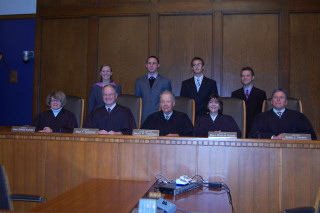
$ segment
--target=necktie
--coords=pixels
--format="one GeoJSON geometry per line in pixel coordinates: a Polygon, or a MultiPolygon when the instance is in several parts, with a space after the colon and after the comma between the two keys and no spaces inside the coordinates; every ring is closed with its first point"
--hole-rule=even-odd
{"type": "Polygon", "coordinates": [[[155,79],[152,75],[149,79],[150,88],[152,88],[152,87],[154,83],[155,79]]]}
{"type": "Polygon", "coordinates": [[[197,88],[197,92],[198,92],[201,85],[200,83],[200,79],[198,77],[197,79],[197,85],[196,83],[197,88]]]}
{"type": "Polygon", "coordinates": [[[245,92],[246,97],[246,101],[247,100],[249,96],[249,92],[247,88],[246,90],[246,94],[245,92]]]}
{"type": "Polygon", "coordinates": [[[277,112],[277,113],[279,117],[280,119],[282,115],[282,112],[277,112]]]}
{"type": "Polygon", "coordinates": [[[111,108],[107,108],[108,113],[110,114],[111,112],[111,108]]]}
{"type": "Polygon", "coordinates": [[[169,119],[169,116],[167,115],[166,114],[165,118],[168,122],[169,119]]]}

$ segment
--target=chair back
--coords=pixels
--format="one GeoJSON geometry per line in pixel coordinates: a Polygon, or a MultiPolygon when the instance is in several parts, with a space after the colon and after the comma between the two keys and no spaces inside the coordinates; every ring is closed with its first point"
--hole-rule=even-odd
{"type": "MultiPolygon", "coordinates": [[[[288,103],[286,107],[287,108],[293,110],[298,111],[302,113],[303,113],[302,104],[301,100],[295,98],[289,97],[288,98],[288,103]]],[[[264,100],[262,108],[262,112],[268,111],[272,109],[273,108],[271,104],[271,98],[270,98],[266,100],[264,100]]]]}
{"type": "Polygon", "coordinates": [[[84,99],[76,96],[68,95],[66,96],[67,100],[66,105],[63,107],[73,113],[75,115],[78,125],[79,128],[82,128],[84,113],[84,99]]]}
{"type": "Polygon", "coordinates": [[[223,114],[232,116],[242,133],[242,138],[245,138],[246,136],[246,108],[245,103],[242,99],[227,97],[222,97],[223,103],[223,114]]]}
{"type": "Polygon", "coordinates": [[[319,186],[318,190],[315,202],[314,208],[316,213],[320,213],[320,188],[319,186]]]}
{"type": "Polygon", "coordinates": [[[133,95],[125,94],[121,94],[123,95],[118,95],[118,97],[116,101],[117,103],[130,109],[134,117],[136,122],[137,128],[140,128],[141,124],[142,108],[142,100],[140,97],[133,95]]]}
{"type": "Polygon", "coordinates": [[[0,209],[7,210],[12,210],[12,202],[9,197],[11,193],[9,188],[7,175],[3,166],[4,165],[0,165],[0,209]]]}
{"type": "Polygon", "coordinates": [[[175,97],[175,106],[173,108],[174,110],[185,113],[187,114],[189,118],[193,125],[194,127],[195,119],[195,103],[194,99],[189,98],[185,97],[175,97]]]}

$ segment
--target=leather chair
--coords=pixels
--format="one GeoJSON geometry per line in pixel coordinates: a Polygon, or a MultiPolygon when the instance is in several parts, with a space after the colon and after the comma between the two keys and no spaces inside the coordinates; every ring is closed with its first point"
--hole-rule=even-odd
{"type": "Polygon", "coordinates": [[[130,109],[134,117],[136,122],[137,128],[140,128],[141,126],[142,108],[142,100],[141,98],[134,95],[124,94],[122,95],[118,95],[118,97],[116,101],[117,103],[130,109]]]}
{"type": "Polygon", "coordinates": [[[185,97],[175,97],[175,106],[173,108],[174,110],[182,112],[187,114],[193,125],[194,127],[195,121],[195,101],[193,99],[185,97]]]}
{"type": "Polygon", "coordinates": [[[83,123],[84,111],[84,99],[76,96],[68,95],[66,97],[67,101],[65,106],[63,107],[66,109],[73,113],[74,113],[75,116],[77,120],[78,126],[80,128],[82,128],[83,123]]]}
{"type": "MultiPolygon", "coordinates": [[[[302,104],[300,100],[299,99],[291,98],[293,97],[288,97],[288,104],[286,108],[293,110],[298,111],[302,113],[303,113],[302,106],[302,104]]],[[[263,102],[262,111],[263,112],[267,111],[272,109],[271,100],[271,98],[268,99],[263,102]]]]}
{"type": "Polygon", "coordinates": [[[232,116],[233,118],[236,122],[238,126],[242,133],[242,138],[245,138],[246,136],[246,108],[245,103],[242,99],[227,97],[222,97],[223,103],[223,114],[232,116]]]}
{"type": "Polygon", "coordinates": [[[290,209],[282,210],[281,213],[319,213],[320,211],[320,187],[319,187],[316,198],[315,203],[313,207],[301,207],[290,209]]]}
{"type": "Polygon", "coordinates": [[[25,201],[38,202],[42,202],[46,201],[46,199],[40,196],[35,195],[31,195],[13,194],[11,195],[9,184],[6,172],[3,166],[4,165],[0,165],[0,209],[5,210],[13,210],[13,206],[12,201],[25,201]]]}

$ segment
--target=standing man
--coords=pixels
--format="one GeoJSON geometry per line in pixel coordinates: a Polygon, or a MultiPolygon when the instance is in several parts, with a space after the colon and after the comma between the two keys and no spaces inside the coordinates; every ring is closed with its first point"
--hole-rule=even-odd
{"type": "Polygon", "coordinates": [[[173,108],[175,105],[175,97],[171,91],[163,91],[160,96],[160,103],[161,111],[155,112],[150,115],[143,124],[142,129],[160,130],[160,136],[192,136],[193,132],[193,126],[187,114],[173,110],[173,108]]]}
{"type": "Polygon", "coordinates": [[[253,69],[250,67],[246,67],[242,68],[240,73],[241,81],[243,85],[243,87],[235,91],[233,91],[231,97],[238,98],[244,100],[246,105],[246,135],[247,137],[252,127],[252,125],[257,114],[261,113],[262,112],[262,108],[263,102],[266,98],[266,92],[262,90],[255,87],[254,87],[253,83],[254,79],[255,78],[253,69]]]}
{"type": "Polygon", "coordinates": [[[180,92],[180,96],[191,98],[195,100],[195,115],[196,121],[199,116],[204,115],[206,114],[207,106],[207,101],[208,97],[212,94],[218,94],[217,86],[215,81],[206,77],[203,75],[204,67],[205,64],[203,59],[199,57],[194,57],[191,62],[191,66],[195,76],[182,82],[181,90],[180,92]]]}
{"type": "Polygon", "coordinates": [[[99,129],[99,134],[118,135],[132,135],[132,130],[136,128],[136,125],[134,117],[131,111],[127,108],[116,103],[117,95],[116,88],[113,84],[109,84],[104,86],[102,90],[102,98],[105,104],[105,105],[96,109],[89,114],[84,124],[84,128],[95,128],[99,129]]]}
{"type": "Polygon", "coordinates": [[[282,139],[282,133],[294,133],[311,134],[311,139],[316,141],[317,137],[311,124],[307,117],[303,114],[297,111],[291,110],[286,108],[287,104],[287,92],[282,89],[277,89],[273,91],[271,99],[271,104],[274,108],[263,113],[258,114],[253,124],[252,129],[249,136],[251,138],[261,138],[282,139]]]}
{"type": "Polygon", "coordinates": [[[149,56],[146,60],[146,68],[148,72],[147,74],[137,79],[135,85],[135,95],[142,98],[142,124],[148,116],[154,112],[158,111],[159,107],[160,93],[163,91],[167,90],[171,91],[172,89],[170,80],[160,75],[158,72],[160,65],[159,59],[155,56],[149,56]]]}

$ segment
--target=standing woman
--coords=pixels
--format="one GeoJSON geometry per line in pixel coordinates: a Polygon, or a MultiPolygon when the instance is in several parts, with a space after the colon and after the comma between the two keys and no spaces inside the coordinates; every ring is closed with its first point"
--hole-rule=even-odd
{"type": "Polygon", "coordinates": [[[103,64],[100,68],[100,74],[102,81],[97,83],[93,84],[91,88],[90,93],[88,105],[87,115],[88,115],[93,111],[98,108],[104,105],[104,103],[102,97],[102,90],[105,85],[110,84],[114,85],[116,87],[116,91],[118,95],[121,95],[122,94],[122,90],[120,85],[116,84],[112,79],[112,69],[110,65],[108,64],[103,64]]]}
{"type": "Polygon", "coordinates": [[[208,137],[208,132],[210,131],[221,132],[237,132],[237,137],[240,138],[241,136],[241,132],[237,124],[233,118],[231,116],[222,114],[223,110],[223,101],[222,99],[219,95],[215,94],[211,94],[208,100],[207,108],[209,109],[209,113],[208,115],[204,115],[198,118],[195,124],[194,131],[194,136],[201,137],[208,137]]]}
{"type": "Polygon", "coordinates": [[[38,114],[30,125],[36,127],[36,132],[51,132],[72,133],[73,129],[78,127],[77,121],[75,115],[71,112],[63,108],[67,102],[65,94],[61,91],[53,91],[47,96],[46,101],[47,104],[51,109],[38,114]]]}

